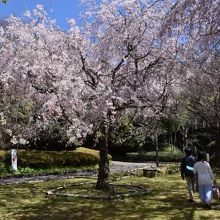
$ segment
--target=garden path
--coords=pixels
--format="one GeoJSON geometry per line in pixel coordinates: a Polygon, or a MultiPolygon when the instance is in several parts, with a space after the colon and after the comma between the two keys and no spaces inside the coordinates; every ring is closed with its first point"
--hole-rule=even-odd
{"type": "MultiPolygon", "coordinates": [[[[17,177],[1,178],[0,181],[0,185],[15,184],[26,183],[47,181],[57,179],[67,179],[77,177],[94,177],[94,179],[97,175],[97,170],[86,170],[84,171],[78,171],[70,173],[59,174],[53,175],[37,176],[21,177],[17,177]]],[[[134,170],[146,167],[150,167],[156,164],[152,163],[139,163],[127,162],[115,161],[111,161],[110,166],[110,171],[111,173],[128,172],[134,171],[134,170]]]]}

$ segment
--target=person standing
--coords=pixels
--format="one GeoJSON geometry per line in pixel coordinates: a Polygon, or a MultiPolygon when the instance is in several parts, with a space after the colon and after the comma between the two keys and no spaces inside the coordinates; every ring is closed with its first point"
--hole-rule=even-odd
{"type": "Polygon", "coordinates": [[[189,203],[193,203],[194,201],[194,184],[195,180],[194,176],[193,169],[195,162],[195,158],[192,154],[192,152],[191,148],[186,148],[185,151],[186,156],[181,160],[181,176],[183,180],[186,179],[187,189],[188,189],[189,197],[188,201],[189,203]]]}
{"type": "Polygon", "coordinates": [[[198,185],[200,198],[204,208],[206,208],[211,209],[212,193],[212,188],[214,180],[214,176],[211,168],[209,164],[206,160],[206,156],[205,154],[200,152],[198,155],[198,157],[197,161],[194,166],[194,174],[197,175],[198,181],[198,185]]]}

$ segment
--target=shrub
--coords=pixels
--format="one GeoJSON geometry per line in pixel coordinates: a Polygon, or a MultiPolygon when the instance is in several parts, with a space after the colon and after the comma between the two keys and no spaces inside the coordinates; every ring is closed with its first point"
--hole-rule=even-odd
{"type": "Polygon", "coordinates": [[[169,152],[181,152],[181,150],[177,147],[174,145],[166,143],[162,144],[161,143],[160,151],[169,152]]]}
{"type": "MultiPolygon", "coordinates": [[[[99,160],[99,151],[97,150],[90,149],[88,148],[80,147],[76,149],[75,152],[79,152],[92,155],[95,157],[98,157],[99,160]]],[[[111,155],[108,155],[108,159],[111,160],[112,159],[111,155]]]]}
{"type": "MultiPolygon", "coordinates": [[[[18,167],[42,168],[63,167],[67,167],[74,166],[72,167],[83,166],[96,165],[99,161],[99,156],[97,151],[88,149],[89,150],[85,149],[82,148],[80,153],[80,150],[70,151],[41,151],[31,150],[33,151],[19,150],[18,153],[18,167]]],[[[7,152],[5,157],[4,160],[6,164],[10,165],[11,161],[10,156],[10,152],[7,152]]]]}
{"type": "MultiPolygon", "coordinates": [[[[126,156],[129,161],[155,161],[156,159],[156,152],[154,151],[155,152],[138,153],[135,152],[131,153],[127,153],[126,156]]],[[[183,156],[184,158],[184,154],[181,152],[159,152],[158,155],[159,161],[162,162],[176,162],[180,161],[183,156]]]]}
{"type": "Polygon", "coordinates": [[[7,167],[6,164],[4,162],[0,162],[0,174],[4,174],[3,175],[7,173],[9,169],[8,165],[7,167]]]}
{"type": "Polygon", "coordinates": [[[6,155],[8,151],[0,150],[0,161],[3,161],[5,157],[5,155],[6,155]]]}

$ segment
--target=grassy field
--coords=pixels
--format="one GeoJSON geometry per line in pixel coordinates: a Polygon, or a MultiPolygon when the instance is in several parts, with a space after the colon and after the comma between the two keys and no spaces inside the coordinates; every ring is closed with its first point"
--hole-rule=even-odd
{"type": "Polygon", "coordinates": [[[86,181],[86,179],[74,179],[51,181],[40,183],[35,183],[16,185],[0,186],[0,219],[11,220],[15,219],[24,220],[30,220],[34,219],[45,220],[68,220],[120,220],[141,220],[145,219],[156,220],[178,220],[180,219],[189,220],[193,219],[210,220],[220,219],[220,202],[213,201],[213,210],[204,210],[200,205],[198,196],[196,193],[196,204],[191,205],[187,203],[187,199],[185,186],[185,182],[180,179],[179,174],[162,177],[151,178],[137,177],[130,177],[122,180],[116,183],[137,184],[143,184],[150,190],[149,194],[136,197],[119,200],[94,200],[69,198],[45,195],[47,191],[55,188],[64,184],[86,181]]]}

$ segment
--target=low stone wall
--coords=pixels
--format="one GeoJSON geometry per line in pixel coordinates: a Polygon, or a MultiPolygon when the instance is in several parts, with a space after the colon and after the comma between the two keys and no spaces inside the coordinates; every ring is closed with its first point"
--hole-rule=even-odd
{"type": "Polygon", "coordinates": [[[139,176],[143,176],[151,178],[162,175],[173,174],[179,172],[179,165],[162,165],[158,167],[154,166],[148,167],[137,169],[131,172],[132,175],[139,176]]]}

